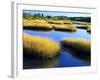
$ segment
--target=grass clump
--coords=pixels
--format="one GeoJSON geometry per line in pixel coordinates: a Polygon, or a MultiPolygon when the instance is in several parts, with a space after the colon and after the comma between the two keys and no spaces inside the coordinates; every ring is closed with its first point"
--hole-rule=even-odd
{"type": "Polygon", "coordinates": [[[43,58],[48,58],[46,59],[51,58],[52,58],[59,54],[60,50],[60,45],[58,43],[51,39],[42,37],[32,36],[25,34],[23,36],[23,47],[24,51],[23,49],[24,53],[24,54],[32,56],[35,56],[43,58]]]}
{"type": "Polygon", "coordinates": [[[65,20],[64,19],[63,24],[68,25],[72,25],[72,22],[69,20],[65,20]]]}
{"type": "Polygon", "coordinates": [[[91,45],[90,46],[90,41],[83,39],[79,39],[81,38],[77,39],[64,39],[60,42],[64,45],[63,46],[69,47],[75,50],[86,53],[90,53],[90,49],[91,45]]]}
{"type": "Polygon", "coordinates": [[[48,23],[51,24],[60,24],[58,25],[63,24],[63,21],[61,20],[48,20],[48,23]]]}
{"type": "Polygon", "coordinates": [[[38,19],[40,20],[37,19],[32,21],[34,22],[32,23],[47,23],[47,21],[42,19],[38,19]]]}
{"type": "Polygon", "coordinates": [[[77,30],[76,26],[72,25],[68,24],[70,25],[66,25],[67,28],[71,28],[69,29],[74,32],[75,31],[77,30]]]}
{"type": "Polygon", "coordinates": [[[52,28],[53,27],[44,20],[23,20],[23,28],[26,29],[35,29],[40,30],[38,29],[43,30],[51,30],[52,28]]]}
{"type": "Polygon", "coordinates": [[[76,27],[72,25],[71,21],[67,20],[66,21],[64,20],[34,20],[30,19],[30,20],[28,19],[24,19],[23,22],[23,28],[25,29],[38,30],[45,30],[43,31],[47,30],[51,30],[54,29],[60,31],[68,31],[72,32],[76,31],[76,27]]]}
{"type": "Polygon", "coordinates": [[[71,32],[76,31],[76,27],[72,25],[72,24],[70,20],[49,20],[48,23],[51,24],[54,29],[60,31],[70,31],[71,32]]]}
{"type": "Polygon", "coordinates": [[[91,49],[91,44],[89,40],[87,40],[79,38],[80,39],[65,39],[61,40],[61,43],[62,47],[67,48],[69,48],[78,53],[74,54],[80,56],[87,58],[85,59],[90,59],[90,54],[91,50],[90,47],[91,49]]]}
{"type": "Polygon", "coordinates": [[[55,30],[62,31],[67,31],[72,32],[76,31],[76,27],[72,25],[63,25],[65,24],[61,25],[55,25],[54,23],[53,27],[55,30]]]}

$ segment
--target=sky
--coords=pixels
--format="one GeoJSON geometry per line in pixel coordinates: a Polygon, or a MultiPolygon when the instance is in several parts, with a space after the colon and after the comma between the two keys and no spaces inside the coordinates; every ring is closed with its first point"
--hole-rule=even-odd
{"type": "Polygon", "coordinates": [[[44,11],[32,10],[23,10],[24,13],[36,14],[37,13],[44,14],[44,16],[48,16],[46,15],[51,16],[61,16],[74,17],[90,17],[92,15],[89,13],[82,13],[70,12],[58,12],[48,11],[44,11]]]}

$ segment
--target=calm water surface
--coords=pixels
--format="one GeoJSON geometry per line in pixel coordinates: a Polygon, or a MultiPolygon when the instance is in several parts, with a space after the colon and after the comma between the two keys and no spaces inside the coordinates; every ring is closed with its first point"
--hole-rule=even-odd
{"type": "Polygon", "coordinates": [[[76,23],[72,24],[77,27],[83,27],[87,25],[79,24],[74,24],[76,23]]]}
{"type": "MultiPolygon", "coordinates": [[[[23,68],[26,69],[41,68],[45,68],[60,67],[73,67],[86,66],[90,66],[90,62],[87,61],[79,58],[76,58],[78,57],[71,55],[75,52],[73,51],[72,51],[68,49],[69,50],[64,51],[66,50],[62,50],[60,55],[55,59],[46,61],[45,59],[44,61],[38,60],[31,58],[24,57],[23,62],[23,68]]],[[[79,29],[75,32],[71,32],[73,33],[68,32],[54,31],[54,30],[49,32],[37,31],[28,30],[24,30],[23,32],[29,34],[33,36],[39,36],[51,38],[58,42],[59,43],[61,39],[66,38],[83,38],[89,40],[91,40],[91,36],[90,34],[86,32],[86,30],[79,29]]]]}

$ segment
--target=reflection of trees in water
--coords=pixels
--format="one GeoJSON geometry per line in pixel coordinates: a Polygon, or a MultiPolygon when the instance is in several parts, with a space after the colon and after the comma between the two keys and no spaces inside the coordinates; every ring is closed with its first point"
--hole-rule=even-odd
{"type": "Polygon", "coordinates": [[[31,57],[27,56],[29,57],[25,57],[24,55],[23,62],[23,69],[31,69],[35,68],[33,69],[40,68],[51,68],[55,67],[58,63],[58,58],[50,59],[46,60],[48,59],[35,59],[31,57]]]}

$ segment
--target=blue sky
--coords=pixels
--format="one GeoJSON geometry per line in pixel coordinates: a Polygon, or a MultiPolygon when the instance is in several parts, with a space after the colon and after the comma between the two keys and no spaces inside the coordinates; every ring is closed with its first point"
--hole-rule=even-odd
{"type": "Polygon", "coordinates": [[[44,11],[32,10],[23,10],[24,13],[36,14],[37,13],[44,14],[44,16],[50,15],[51,16],[61,16],[74,17],[90,17],[92,15],[89,13],[81,13],[69,12],[58,12],[48,11],[44,11]]]}

